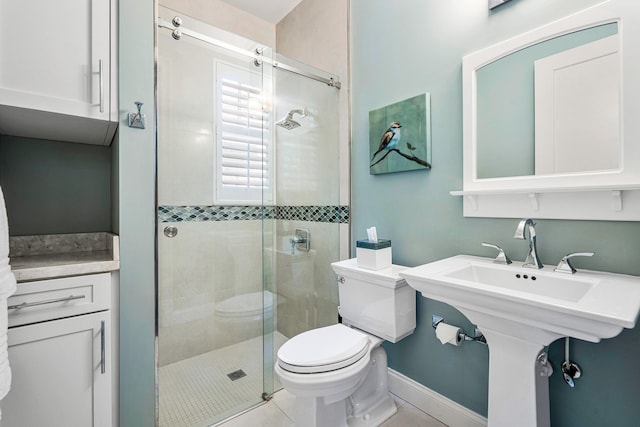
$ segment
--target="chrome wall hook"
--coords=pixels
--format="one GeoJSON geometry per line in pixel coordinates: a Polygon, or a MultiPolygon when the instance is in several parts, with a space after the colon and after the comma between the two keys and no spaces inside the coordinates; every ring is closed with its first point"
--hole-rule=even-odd
{"type": "Polygon", "coordinates": [[[146,115],[141,113],[141,110],[143,103],[139,101],[136,101],[135,104],[137,107],[137,113],[129,112],[128,117],[128,126],[134,128],[145,129],[145,123],[146,115]]]}

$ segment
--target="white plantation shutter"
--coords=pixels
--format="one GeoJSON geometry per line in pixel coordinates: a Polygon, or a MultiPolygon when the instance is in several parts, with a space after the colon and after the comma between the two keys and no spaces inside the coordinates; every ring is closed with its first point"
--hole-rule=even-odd
{"type": "Polygon", "coordinates": [[[269,201],[271,177],[271,144],[269,132],[270,126],[268,113],[263,110],[262,77],[260,73],[221,62],[216,62],[216,191],[215,198],[217,203],[241,203],[254,204],[263,202],[263,196],[269,201]]]}

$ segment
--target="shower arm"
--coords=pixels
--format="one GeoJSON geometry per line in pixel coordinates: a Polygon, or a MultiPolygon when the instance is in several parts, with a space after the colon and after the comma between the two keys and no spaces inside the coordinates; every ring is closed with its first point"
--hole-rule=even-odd
{"type": "Polygon", "coordinates": [[[307,116],[307,112],[306,108],[302,109],[298,109],[292,110],[288,113],[287,118],[287,119],[291,120],[293,119],[293,115],[296,114],[300,115],[301,117],[305,117],[307,116]]]}

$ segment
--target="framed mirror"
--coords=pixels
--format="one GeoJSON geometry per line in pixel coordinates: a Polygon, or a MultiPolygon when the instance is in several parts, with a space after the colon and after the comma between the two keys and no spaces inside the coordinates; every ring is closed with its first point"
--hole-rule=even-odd
{"type": "Polygon", "coordinates": [[[626,0],[610,0],[464,57],[463,68],[464,177],[462,190],[451,194],[465,196],[465,216],[476,216],[640,220],[640,209],[631,209],[634,203],[640,203],[640,97],[640,62],[634,53],[640,46],[640,7],[626,0]],[[592,209],[605,200],[606,208],[592,209]]]}

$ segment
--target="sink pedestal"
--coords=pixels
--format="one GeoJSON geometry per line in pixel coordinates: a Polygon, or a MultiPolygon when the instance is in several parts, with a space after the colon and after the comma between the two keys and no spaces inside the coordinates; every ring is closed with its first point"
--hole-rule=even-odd
{"type": "Polygon", "coordinates": [[[543,366],[536,360],[545,346],[540,344],[523,340],[479,325],[480,329],[486,338],[489,349],[490,365],[489,370],[488,417],[488,427],[550,427],[548,377],[543,371],[543,366]]]}
{"type": "Polygon", "coordinates": [[[533,322],[526,324],[504,316],[500,318],[490,313],[483,312],[467,307],[457,307],[471,322],[476,324],[485,337],[489,350],[488,427],[550,427],[549,391],[547,365],[538,362],[538,357],[544,348],[563,335],[540,328],[533,322]]]}
{"type": "Polygon", "coordinates": [[[537,360],[542,350],[554,341],[565,336],[596,343],[619,335],[623,328],[634,328],[640,315],[640,282],[639,277],[584,270],[571,275],[554,272],[552,266],[541,270],[527,269],[520,264],[498,265],[491,259],[466,255],[456,256],[402,271],[400,275],[406,279],[409,285],[427,297],[450,305],[462,312],[485,336],[490,352],[488,427],[550,427],[547,367],[537,360]]]}

